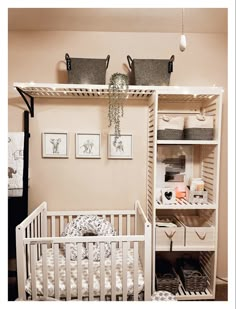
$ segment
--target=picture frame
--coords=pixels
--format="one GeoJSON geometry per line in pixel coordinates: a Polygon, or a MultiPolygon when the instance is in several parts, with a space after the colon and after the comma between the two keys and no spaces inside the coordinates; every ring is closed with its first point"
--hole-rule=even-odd
{"type": "Polygon", "coordinates": [[[42,154],[44,158],[67,158],[69,157],[68,150],[68,132],[55,132],[50,131],[46,132],[42,132],[42,154]]]}
{"type": "Polygon", "coordinates": [[[133,141],[132,134],[123,134],[119,136],[115,144],[115,135],[113,134],[109,134],[108,137],[108,158],[111,159],[133,159],[133,141]]]}
{"type": "Polygon", "coordinates": [[[99,133],[76,133],[75,138],[75,154],[76,158],[101,158],[101,137],[99,133]]]}
{"type": "Polygon", "coordinates": [[[193,176],[193,150],[191,145],[158,145],[157,158],[157,166],[158,174],[156,177],[156,188],[164,188],[169,187],[176,188],[180,191],[185,191],[186,185],[193,176]]]}
{"type": "Polygon", "coordinates": [[[174,204],[176,202],[176,198],[175,189],[173,188],[162,188],[161,192],[162,194],[162,203],[165,205],[174,204]]]}

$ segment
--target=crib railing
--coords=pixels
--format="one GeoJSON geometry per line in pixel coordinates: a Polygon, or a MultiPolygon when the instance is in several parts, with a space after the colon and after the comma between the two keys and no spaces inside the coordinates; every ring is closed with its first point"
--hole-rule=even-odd
{"type": "Polygon", "coordinates": [[[47,300],[48,294],[47,253],[47,249],[51,247],[53,251],[54,265],[55,299],[60,299],[58,257],[60,245],[64,244],[65,248],[66,286],[66,300],[71,300],[70,270],[71,266],[70,261],[70,246],[72,243],[77,245],[77,299],[82,300],[82,287],[81,250],[83,245],[87,244],[89,253],[88,264],[88,269],[89,301],[95,298],[93,292],[93,262],[94,236],[73,237],[68,239],[68,237],[59,237],[65,226],[65,225],[78,215],[87,214],[99,215],[108,220],[114,225],[117,232],[117,236],[96,236],[96,241],[99,245],[101,258],[100,265],[100,300],[105,300],[104,275],[104,243],[108,242],[111,243],[111,300],[117,300],[116,289],[116,265],[115,256],[116,248],[122,248],[122,271],[123,275],[122,290],[122,300],[127,300],[127,256],[129,247],[133,249],[134,259],[134,264],[133,275],[134,273],[133,299],[138,301],[138,257],[140,257],[144,272],[144,300],[150,300],[151,294],[151,226],[146,217],[138,201],[135,201],[135,211],[87,211],[71,212],[67,211],[61,212],[47,212],[47,206],[44,202],[33,212],[16,228],[17,246],[17,258],[18,290],[19,298],[26,300],[25,283],[28,276],[31,275],[31,298],[35,300],[39,299],[37,295],[36,278],[36,262],[41,256],[43,267],[43,298],[47,300]]]}

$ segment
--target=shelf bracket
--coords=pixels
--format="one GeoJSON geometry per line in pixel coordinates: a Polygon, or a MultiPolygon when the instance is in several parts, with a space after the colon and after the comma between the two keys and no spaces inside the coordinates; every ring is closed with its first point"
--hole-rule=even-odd
{"type": "Polygon", "coordinates": [[[16,87],[17,90],[23,99],[27,106],[29,110],[31,117],[34,117],[34,97],[31,96],[18,87],[16,87]]]}

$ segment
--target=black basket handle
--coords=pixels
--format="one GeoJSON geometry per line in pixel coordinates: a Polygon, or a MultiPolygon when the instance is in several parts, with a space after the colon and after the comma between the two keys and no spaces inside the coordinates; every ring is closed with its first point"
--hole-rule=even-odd
{"type": "Polygon", "coordinates": [[[70,71],[71,69],[71,59],[68,53],[67,54],[66,52],[65,57],[67,68],[67,70],[70,71]]]}
{"type": "Polygon", "coordinates": [[[110,59],[110,55],[107,55],[106,62],[106,70],[108,68],[110,59]]]}
{"type": "Polygon", "coordinates": [[[184,274],[188,277],[202,277],[203,276],[201,272],[196,270],[197,271],[192,271],[188,273],[186,273],[184,274]]]}
{"type": "Polygon", "coordinates": [[[173,71],[173,63],[175,59],[175,57],[176,56],[172,55],[169,61],[168,66],[168,73],[174,72],[173,71]]]}
{"type": "Polygon", "coordinates": [[[133,59],[128,55],[127,54],[127,59],[130,69],[132,69],[132,65],[133,59]]]}

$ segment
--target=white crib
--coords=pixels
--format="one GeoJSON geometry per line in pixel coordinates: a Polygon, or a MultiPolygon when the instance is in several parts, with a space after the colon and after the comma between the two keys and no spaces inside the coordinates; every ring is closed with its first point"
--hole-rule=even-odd
{"type": "Polygon", "coordinates": [[[20,300],[113,300],[135,300],[151,300],[151,225],[148,221],[141,207],[140,202],[136,200],[134,210],[100,211],[47,211],[47,203],[43,202],[20,224],[16,228],[17,271],[18,285],[18,296],[20,300]],[[116,236],[98,236],[60,237],[65,225],[79,215],[97,215],[111,222],[116,230],[116,236]],[[95,241],[99,244],[101,259],[98,263],[92,260],[95,241]],[[70,244],[76,244],[78,253],[76,261],[70,261],[70,244]],[[104,255],[104,244],[108,241],[111,245],[111,255],[107,259],[104,255]],[[89,258],[82,260],[80,252],[83,245],[88,246],[89,258]],[[64,249],[63,254],[60,250],[64,249]]]}

